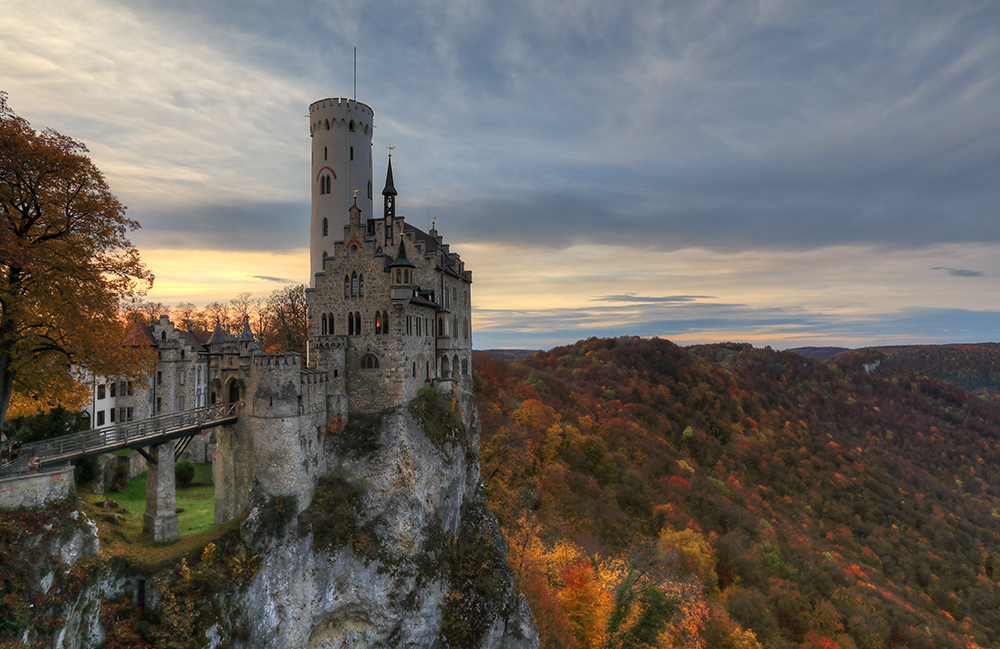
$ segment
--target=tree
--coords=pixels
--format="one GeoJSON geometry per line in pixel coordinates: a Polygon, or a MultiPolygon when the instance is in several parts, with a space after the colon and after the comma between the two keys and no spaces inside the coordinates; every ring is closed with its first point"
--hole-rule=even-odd
{"type": "Polygon", "coordinates": [[[76,364],[97,375],[124,376],[135,373],[144,360],[119,345],[126,324],[119,316],[119,305],[148,290],[154,280],[125,234],[140,224],[125,217],[125,208],[111,192],[102,174],[88,157],[84,144],[50,129],[38,133],[8,106],[6,93],[0,92],[0,425],[4,421],[13,392],[54,396],[71,384],[70,364],[76,364]]]}
{"type": "Polygon", "coordinates": [[[262,335],[266,342],[263,346],[268,352],[297,352],[304,355],[308,330],[307,309],[305,299],[305,285],[288,285],[271,293],[267,300],[267,305],[270,317],[267,322],[266,335],[262,335]]]}

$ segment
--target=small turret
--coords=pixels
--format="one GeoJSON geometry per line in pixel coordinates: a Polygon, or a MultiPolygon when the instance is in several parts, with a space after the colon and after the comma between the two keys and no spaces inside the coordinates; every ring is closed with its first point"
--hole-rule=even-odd
{"type": "Polygon", "coordinates": [[[397,257],[388,267],[390,275],[391,289],[391,299],[396,300],[407,299],[413,295],[412,282],[412,269],[416,268],[407,258],[406,253],[404,237],[401,237],[397,257]]]}

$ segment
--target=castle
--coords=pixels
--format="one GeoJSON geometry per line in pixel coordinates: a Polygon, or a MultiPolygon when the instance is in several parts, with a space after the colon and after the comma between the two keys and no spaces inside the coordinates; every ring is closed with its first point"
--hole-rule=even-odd
{"type": "MultiPolygon", "coordinates": [[[[434,228],[425,233],[395,213],[397,195],[389,154],[381,215],[373,214],[372,155],[373,110],[363,103],[345,99],[324,99],[310,105],[310,135],[312,142],[310,248],[310,286],[305,290],[310,319],[306,368],[325,372],[329,393],[330,414],[346,420],[351,412],[371,412],[408,402],[424,387],[471,390],[471,273],[434,228]]],[[[124,343],[154,347],[159,358],[145,388],[134,389],[130,382],[94,378],[89,412],[93,428],[235,399],[218,374],[210,371],[209,360],[223,353],[221,344],[241,340],[248,350],[259,354],[247,324],[239,334],[218,327],[212,332],[194,332],[176,328],[165,315],[148,325],[134,323],[124,343]]]]}
{"type": "MultiPolygon", "coordinates": [[[[165,315],[148,325],[133,323],[124,344],[154,347],[158,358],[146,385],[95,378],[91,417],[94,428],[221,402],[239,403],[238,423],[215,429],[214,471],[216,487],[215,521],[224,522],[246,509],[253,482],[272,495],[295,495],[300,509],[308,508],[316,480],[336,461],[322,453],[330,422],[346,423],[353,414],[375,412],[410,402],[424,388],[459,394],[471,393],[471,274],[434,229],[423,233],[395,213],[397,196],[389,157],[381,215],[372,215],[372,109],[352,99],[324,99],[310,105],[312,145],[310,255],[312,277],[306,292],[309,331],[306,364],[297,353],[266,354],[260,350],[246,321],[239,335],[217,324],[213,332],[192,332],[176,328],[165,315]]],[[[158,469],[150,468],[144,529],[157,541],[178,538],[177,519],[173,504],[173,471],[163,470],[174,461],[173,445],[152,447],[158,469]]]]}

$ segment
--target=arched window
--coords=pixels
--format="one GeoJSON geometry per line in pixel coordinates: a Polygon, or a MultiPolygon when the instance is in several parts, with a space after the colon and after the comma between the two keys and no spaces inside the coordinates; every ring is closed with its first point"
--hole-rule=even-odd
{"type": "Polygon", "coordinates": [[[351,279],[351,297],[358,297],[358,290],[359,286],[358,277],[356,272],[352,272],[351,279]]]}
{"type": "Polygon", "coordinates": [[[381,316],[382,328],[382,334],[389,334],[389,319],[387,311],[383,311],[381,316]]]}
{"type": "Polygon", "coordinates": [[[361,333],[361,317],[360,312],[354,312],[355,328],[355,333],[360,336],[361,333]]]}
{"type": "Polygon", "coordinates": [[[409,269],[404,269],[403,278],[404,284],[409,284],[410,282],[410,273],[409,269]]]}
{"type": "Polygon", "coordinates": [[[382,333],[382,317],[380,313],[376,311],[375,315],[374,326],[374,334],[378,335],[382,333]]]}
{"type": "Polygon", "coordinates": [[[366,369],[370,370],[379,368],[379,362],[377,358],[372,354],[365,354],[360,360],[360,365],[361,369],[366,369]]]}
{"type": "Polygon", "coordinates": [[[325,175],[325,193],[330,195],[331,191],[331,176],[327,175],[326,177],[325,175]]]}
{"type": "Polygon", "coordinates": [[[349,130],[351,131],[355,131],[355,123],[352,119],[349,123],[349,130]]]}
{"type": "Polygon", "coordinates": [[[334,335],[335,331],[334,324],[334,316],[331,312],[328,316],[328,335],[334,335]]]}
{"type": "Polygon", "coordinates": [[[322,233],[323,237],[328,235],[328,220],[329,219],[325,218],[323,220],[322,233]]]}
{"type": "Polygon", "coordinates": [[[325,130],[329,130],[329,120],[325,120],[325,130]]]}
{"type": "Polygon", "coordinates": [[[441,365],[440,378],[447,378],[448,376],[449,364],[448,360],[446,356],[441,356],[441,365]]]}
{"type": "Polygon", "coordinates": [[[327,335],[327,318],[326,314],[322,314],[321,319],[321,335],[327,335]]]}
{"type": "Polygon", "coordinates": [[[360,276],[359,274],[359,297],[363,297],[364,295],[364,278],[362,273],[360,276]]]}
{"type": "Polygon", "coordinates": [[[467,376],[468,374],[468,360],[467,358],[463,358],[461,362],[462,377],[463,376],[467,376]]]}
{"type": "Polygon", "coordinates": [[[396,271],[396,282],[397,284],[401,283],[402,280],[401,269],[397,268],[396,271]]]}
{"type": "Polygon", "coordinates": [[[350,295],[350,291],[351,281],[349,276],[345,275],[344,286],[344,297],[349,299],[350,295]]]}
{"type": "Polygon", "coordinates": [[[166,340],[167,336],[165,331],[161,331],[161,340],[166,340]]]}
{"type": "Polygon", "coordinates": [[[354,319],[350,313],[348,315],[348,335],[355,335],[354,323],[354,319]]]}

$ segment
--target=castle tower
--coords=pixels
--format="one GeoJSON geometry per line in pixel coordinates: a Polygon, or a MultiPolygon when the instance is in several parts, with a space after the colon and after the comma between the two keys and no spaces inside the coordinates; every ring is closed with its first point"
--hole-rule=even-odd
{"type": "Polygon", "coordinates": [[[355,100],[327,98],[310,104],[310,133],[312,140],[311,175],[310,286],[315,286],[315,274],[324,268],[324,257],[334,255],[334,241],[342,240],[355,190],[357,190],[357,204],[365,218],[372,217],[372,154],[373,112],[370,107],[355,100]]]}

